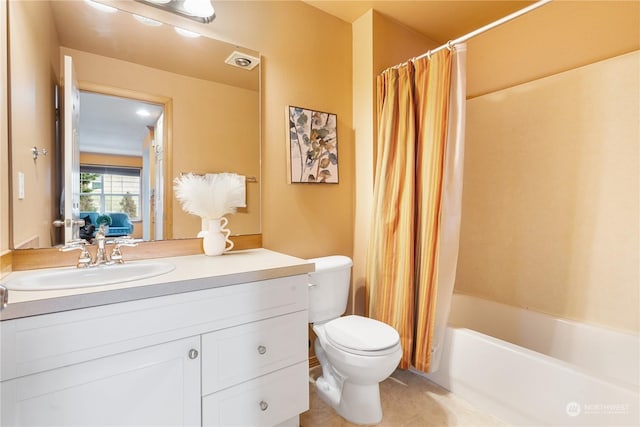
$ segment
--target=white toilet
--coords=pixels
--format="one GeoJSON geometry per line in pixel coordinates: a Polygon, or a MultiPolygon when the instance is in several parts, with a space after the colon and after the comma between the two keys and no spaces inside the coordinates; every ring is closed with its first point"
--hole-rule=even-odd
{"type": "Polygon", "coordinates": [[[318,337],[315,342],[315,352],[322,368],[322,376],[316,380],[316,389],[321,398],[330,405],[345,419],[354,424],[378,424],[382,419],[382,411],[378,384],[392,374],[401,359],[402,349],[397,331],[390,326],[377,320],[359,316],[340,317],[346,309],[350,280],[352,262],[350,258],[343,256],[330,256],[308,260],[315,263],[315,272],[309,274],[309,322],[313,324],[313,329],[318,337]]]}

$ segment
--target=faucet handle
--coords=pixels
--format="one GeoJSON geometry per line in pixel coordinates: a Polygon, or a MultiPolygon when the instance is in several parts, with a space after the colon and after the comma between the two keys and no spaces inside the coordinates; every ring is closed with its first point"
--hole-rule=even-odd
{"type": "Polygon", "coordinates": [[[134,247],[138,245],[137,240],[131,236],[123,236],[119,238],[118,238],[113,241],[116,245],[134,247]]]}
{"type": "Polygon", "coordinates": [[[64,246],[59,251],[65,252],[73,250],[80,250],[81,252],[76,266],[79,268],[89,267],[92,261],[90,252],[86,249],[87,242],[83,239],[75,239],[70,241],[64,246]]]}
{"type": "Polygon", "coordinates": [[[110,257],[113,262],[120,263],[124,263],[123,256],[120,249],[122,246],[133,247],[137,246],[136,240],[129,236],[125,236],[121,238],[114,240],[115,245],[113,249],[110,257]]]}
{"type": "Polygon", "coordinates": [[[64,246],[59,249],[60,251],[64,252],[77,249],[81,250],[85,247],[87,243],[86,240],[82,239],[75,239],[68,241],[64,246]]]}

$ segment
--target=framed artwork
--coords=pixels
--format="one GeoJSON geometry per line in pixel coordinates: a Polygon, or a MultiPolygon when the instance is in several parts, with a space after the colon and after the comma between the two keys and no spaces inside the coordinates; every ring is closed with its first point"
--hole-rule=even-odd
{"type": "Polygon", "coordinates": [[[288,143],[289,183],[338,183],[338,152],[337,129],[337,118],[336,114],[317,111],[294,106],[287,106],[288,136],[288,143]]]}

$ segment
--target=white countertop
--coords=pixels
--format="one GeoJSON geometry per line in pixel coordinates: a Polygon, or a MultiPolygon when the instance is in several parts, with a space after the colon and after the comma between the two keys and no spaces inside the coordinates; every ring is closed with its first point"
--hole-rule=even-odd
{"type": "MultiPolygon", "coordinates": [[[[144,279],[109,285],[55,290],[27,291],[9,290],[8,305],[0,311],[0,320],[5,320],[122,302],[231,285],[307,273],[314,271],[314,265],[305,260],[264,249],[253,249],[241,251],[232,251],[220,256],[211,257],[203,255],[195,255],[157,259],[176,265],[174,270],[162,275],[144,279]]],[[[10,273],[2,282],[8,283],[22,275],[28,275],[28,271],[10,273]]],[[[61,269],[47,269],[53,271],[61,269]]]]}

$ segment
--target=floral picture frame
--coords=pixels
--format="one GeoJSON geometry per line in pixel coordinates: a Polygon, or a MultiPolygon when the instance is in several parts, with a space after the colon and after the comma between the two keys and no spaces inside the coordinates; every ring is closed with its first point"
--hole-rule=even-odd
{"type": "Polygon", "coordinates": [[[339,183],[338,164],[337,114],[318,111],[295,106],[287,106],[287,121],[288,125],[287,134],[289,183],[312,183],[335,184],[339,183]]]}

